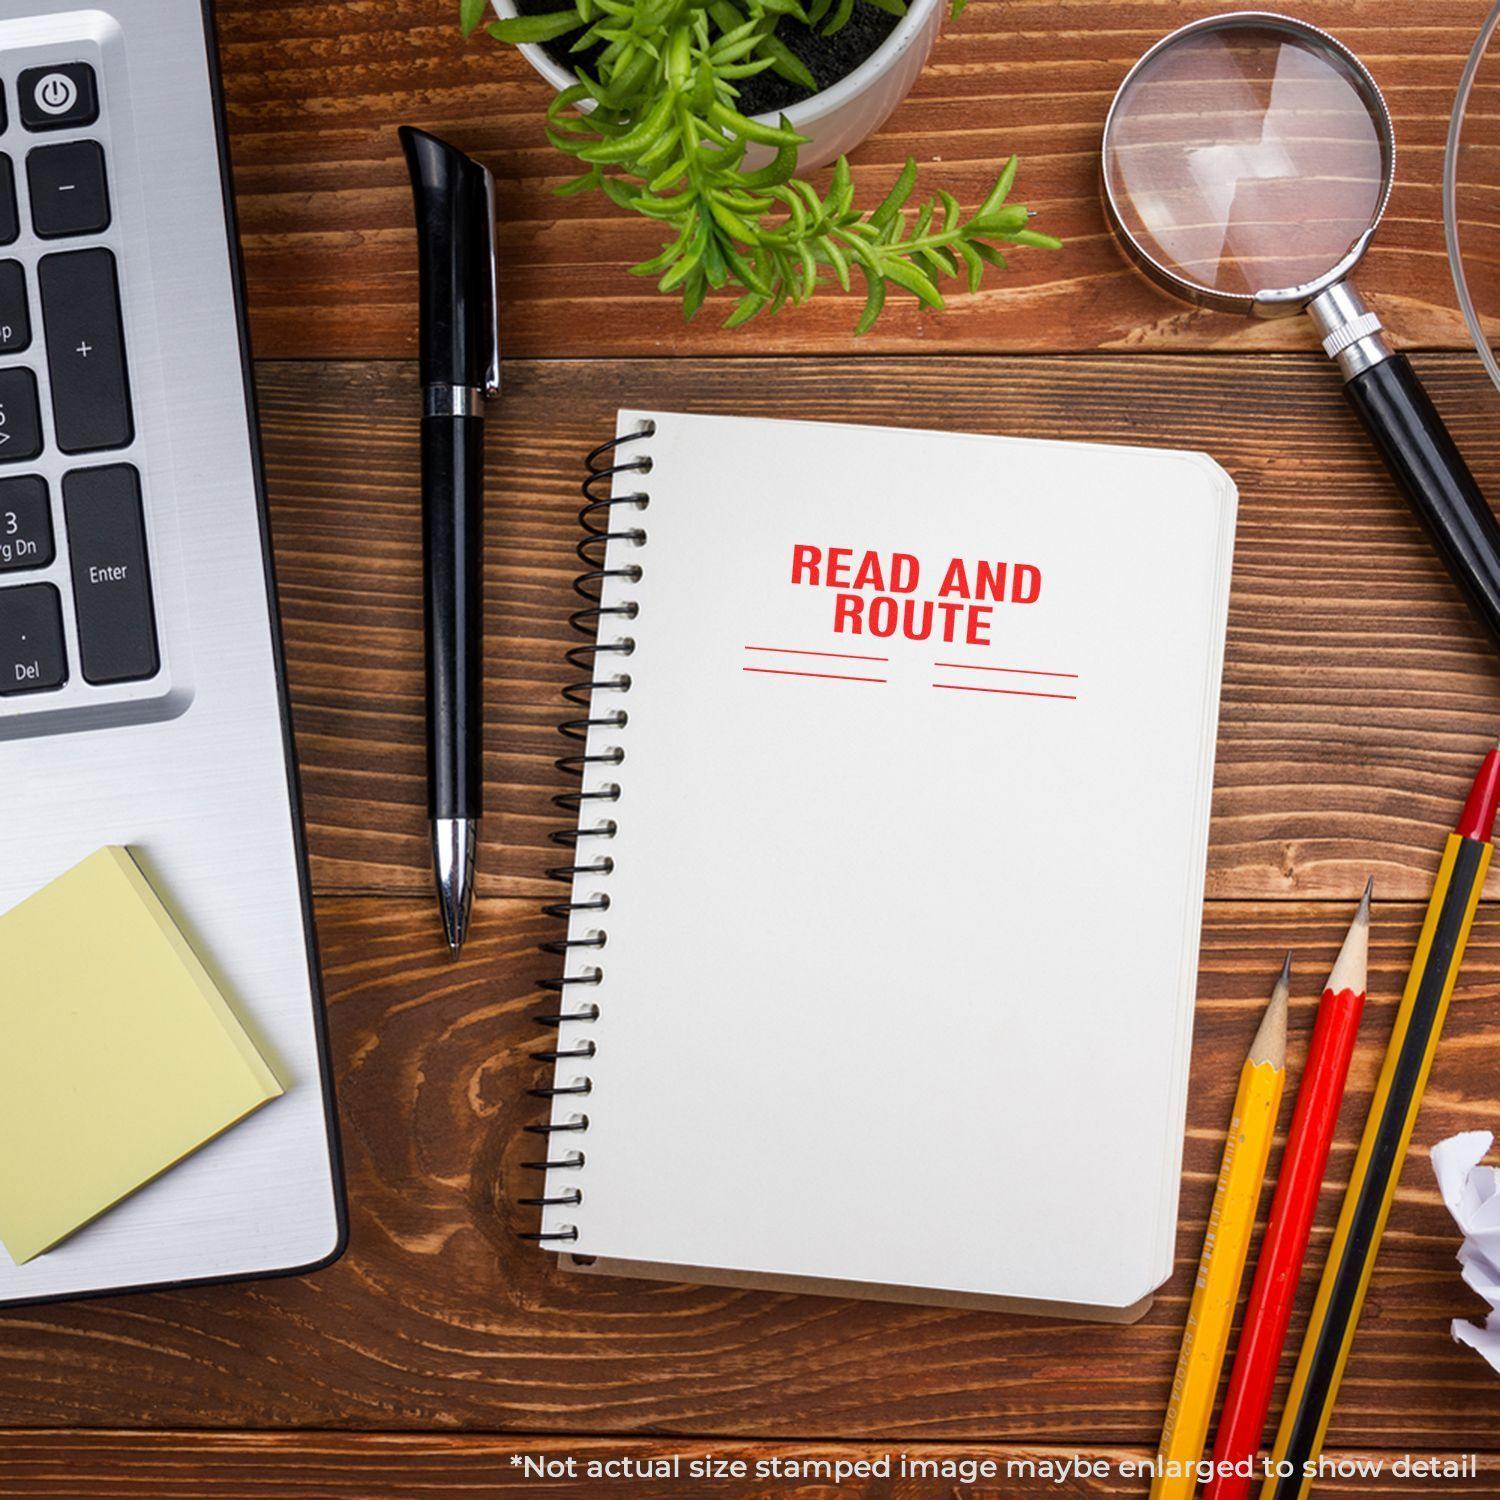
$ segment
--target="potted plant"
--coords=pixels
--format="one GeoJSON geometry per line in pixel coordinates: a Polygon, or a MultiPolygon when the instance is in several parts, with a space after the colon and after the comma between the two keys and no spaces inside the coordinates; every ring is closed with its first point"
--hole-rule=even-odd
{"type": "MultiPolygon", "coordinates": [[[[1017,161],[1006,162],[978,209],[968,215],[946,190],[909,208],[918,177],[911,158],[887,195],[873,211],[857,211],[846,151],[881,123],[913,83],[941,20],[939,0],[603,0],[494,0],[501,17],[487,28],[496,39],[521,46],[535,67],[560,89],[548,110],[547,138],[583,169],[558,192],[602,191],[620,206],[659,221],[668,234],[660,254],[630,269],[681,296],[686,317],[693,317],[711,290],[732,289],[740,295],[724,326],[803,302],[830,278],[847,291],[856,272],[867,288],[858,334],[872,327],[893,287],[941,309],[940,279],[963,276],[970,291],[978,288],[987,266],[1005,267],[1001,244],[1057,248],[1060,241],[1030,229],[1027,208],[1008,202],[1017,161]],[[831,181],[822,194],[797,172],[837,157],[831,181]]],[[[472,34],[483,20],[489,0],[460,0],[463,27],[472,34]]],[[[951,0],[955,16],[966,0],[951,0]]]]}

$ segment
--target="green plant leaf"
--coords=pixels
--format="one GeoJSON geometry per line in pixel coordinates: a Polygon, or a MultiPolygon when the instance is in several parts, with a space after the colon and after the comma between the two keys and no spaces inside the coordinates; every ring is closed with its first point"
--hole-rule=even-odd
{"type": "Polygon", "coordinates": [[[924,304],[940,310],[945,304],[940,292],[930,279],[914,265],[897,257],[892,257],[881,262],[880,268],[888,280],[916,295],[924,304]]]}
{"type": "Polygon", "coordinates": [[[1018,167],[1018,158],[1013,154],[1009,159],[996,182],[975,214],[975,219],[981,219],[1000,208],[1007,198],[1012,188],[1018,167]]]}
{"type": "Polygon", "coordinates": [[[836,243],[829,239],[824,241],[823,249],[834,271],[836,278],[843,292],[849,292],[851,284],[848,262],[836,243]]]}
{"type": "Polygon", "coordinates": [[[777,74],[787,80],[811,91],[816,90],[816,79],[799,57],[783,42],[773,34],[767,34],[761,41],[762,49],[771,60],[777,74]]]}
{"type": "Polygon", "coordinates": [[[802,278],[800,290],[803,299],[811,297],[816,287],[818,275],[817,264],[810,249],[805,242],[798,242],[797,249],[802,265],[802,278]]]}
{"type": "Polygon", "coordinates": [[[947,247],[933,246],[919,251],[920,259],[932,269],[934,283],[939,276],[957,276],[959,272],[958,264],[947,247]]]}
{"type": "Polygon", "coordinates": [[[1017,244],[1041,249],[1058,250],[1062,249],[1062,241],[1056,237],[1027,229],[1018,232],[1011,236],[1012,241],[1017,244]]]}
{"type": "Polygon", "coordinates": [[[759,242],[759,235],[753,227],[716,199],[710,199],[709,206],[711,214],[724,231],[735,240],[753,246],[759,242]]]}
{"type": "Polygon", "coordinates": [[[620,163],[640,156],[651,146],[656,144],[671,122],[676,97],[669,92],[663,94],[652,109],[638,124],[615,140],[578,152],[582,160],[599,163],[620,163]]]}
{"type": "Polygon", "coordinates": [[[576,10],[533,15],[519,16],[493,22],[488,28],[489,34],[497,40],[509,43],[541,43],[561,36],[576,29],[580,23],[576,10]]]}
{"type": "Polygon", "coordinates": [[[873,327],[883,308],[886,296],[886,283],[879,275],[866,272],[868,291],[866,303],[855,329],[856,336],[863,336],[873,327]]]}
{"type": "Polygon", "coordinates": [[[989,211],[976,214],[971,221],[971,227],[984,233],[1014,234],[1024,230],[1029,218],[1027,210],[1022,205],[1005,205],[989,211]]]}
{"type": "Polygon", "coordinates": [[[770,295],[770,286],[752,260],[740,253],[731,242],[722,235],[715,235],[713,242],[721,252],[727,273],[731,272],[745,287],[765,295],[770,295]]]}
{"type": "Polygon", "coordinates": [[[758,75],[773,67],[773,61],[769,58],[762,58],[756,61],[724,66],[718,69],[719,77],[723,79],[740,80],[758,75]]]}
{"type": "Polygon", "coordinates": [[[658,283],[658,289],[666,293],[685,281],[699,269],[701,256],[690,249],[683,258],[679,259],[662,277],[658,283]]]}
{"type": "Polygon", "coordinates": [[[901,173],[887,196],[869,216],[868,222],[878,228],[895,219],[910,198],[917,179],[918,167],[915,158],[908,157],[901,173]]]}
{"type": "Polygon", "coordinates": [[[838,0],[831,19],[823,30],[823,36],[830,37],[840,32],[852,17],[853,12],[854,0],[838,0]]]}
{"type": "Polygon", "coordinates": [[[790,127],[783,114],[779,126],[769,126],[741,114],[716,100],[707,111],[710,122],[748,141],[779,146],[786,145],[800,146],[807,143],[808,138],[800,135],[790,127]]]}
{"type": "Polygon", "coordinates": [[[976,247],[960,239],[954,244],[953,249],[964,262],[967,268],[967,290],[971,295],[979,290],[982,282],[984,262],[977,252],[976,247]]]}
{"type": "Polygon", "coordinates": [[[769,298],[761,294],[752,292],[746,294],[737,304],[722,326],[727,329],[736,327],[748,321],[766,307],[769,298]]]}
{"type": "Polygon", "coordinates": [[[617,206],[624,208],[635,208],[635,191],[630,183],[621,178],[606,174],[601,174],[600,187],[617,206]]]}
{"type": "Polygon", "coordinates": [[[571,197],[586,191],[599,188],[601,184],[602,174],[595,169],[557,186],[553,190],[556,195],[562,197],[571,197]]]}
{"type": "Polygon", "coordinates": [[[488,0],[460,0],[460,23],[464,36],[471,36],[477,29],[489,7],[488,0]]]}
{"type": "Polygon", "coordinates": [[[704,270],[709,286],[716,290],[724,286],[728,278],[729,272],[719,235],[708,229],[704,243],[702,257],[704,270]]]}
{"type": "Polygon", "coordinates": [[[828,194],[822,207],[831,221],[837,222],[847,213],[853,199],[853,187],[852,176],[846,156],[840,156],[836,162],[828,194]]]}
{"type": "Polygon", "coordinates": [[[683,179],[688,169],[686,157],[677,157],[667,167],[662,169],[648,184],[648,190],[654,194],[664,193],[683,179]]]}
{"type": "Polygon", "coordinates": [[[754,190],[777,187],[788,182],[796,168],[798,147],[791,145],[778,147],[776,156],[765,167],[741,175],[741,184],[745,187],[754,190]]]}
{"type": "MultiPolygon", "coordinates": [[[[685,222],[677,238],[666,246],[660,255],[650,260],[638,263],[629,268],[629,274],[641,276],[654,276],[663,271],[677,260],[687,247],[696,225],[693,219],[685,222]]],[[[696,257],[690,263],[696,265],[696,257]]]]}

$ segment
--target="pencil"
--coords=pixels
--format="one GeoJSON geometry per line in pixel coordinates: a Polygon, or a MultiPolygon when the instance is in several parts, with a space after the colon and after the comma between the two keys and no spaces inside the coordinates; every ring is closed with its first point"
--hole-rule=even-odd
{"type": "Polygon", "coordinates": [[[1461,962],[1489,862],[1500,780],[1500,750],[1488,752],[1455,830],[1448,840],[1299,1357],[1262,1493],[1262,1500],[1301,1500],[1311,1485],[1386,1222],[1461,962]]]}
{"type": "Polygon", "coordinates": [[[1198,1481],[1209,1424],[1256,1215],[1285,1078],[1285,1042],[1291,957],[1289,953],[1242,1069],[1172,1388],[1151,1491],[1152,1500],[1191,1500],[1198,1481]]]}
{"type": "Polygon", "coordinates": [[[1256,1478],[1254,1469],[1301,1274],[1366,996],[1372,882],[1368,882],[1321,998],[1273,1200],[1215,1438],[1212,1473],[1203,1500],[1245,1500],[1256,1478]]]}

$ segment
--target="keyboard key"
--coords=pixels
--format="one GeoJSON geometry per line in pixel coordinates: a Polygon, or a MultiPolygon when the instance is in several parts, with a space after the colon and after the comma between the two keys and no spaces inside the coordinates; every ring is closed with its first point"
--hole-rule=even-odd
{"type": "Polygon", "coordinates": [[[19,238],[20,224],[13,165],[9,156],[0,153],[0,246],[12,244],[19,238]]]}
{"type": "Polygon", "coordinates": [[[109,227],[111,215],[103,149],[96,141],[84,140],[34,149],[27,158],[33,228],[40,238],[56,238],[101,232],[109,227]]]}
{"type": "Polygon", "coordinates": [[[73,454],[127,447],[134,434],[115,259],[111,252],[101,248],[53,254],[42,259],[38,270],[58,444],[64,453],[73,454]]]}
{"type": "Polygon", "coordinates": [[[7,129],[9,124],[5,86],[0,82],[0,134],[7,129]]]}
{"type": "Polygon", "coordinates": [[[0,261],[0,355],[20,353],[30,346],[31,339],[30,315],[24,268],[18,261],[0,261]]]}
{"type": "Polygon", "coordinates": [[[97,82],[93,69],[83,62],[59,65],[47,65],[22,71],[18,81],[19,111],[23,125],[30,131],[46,131],[91,125],[97,120],[99,112],[97,82]]]}
{"type": "Polygon", "coordinates": [[[28,461],[37,457],[43,449],[37,381],[32,371],[24,368],[0,370],[0,464],[28,461]]]}
{"type": "Polygon", "coordinates": [[[53,561],[55,552],[49,491],[45,480],[38,476],[25,476],[0,480],[0,572],[34,569],[47,566],[53,561]]]}
{"type": "Polygon", "coordinates": [[[57,589],[47,583],[0,589],[0,697],[56,689],[64,684],[68,676],[60,600],[57,589]]]}
{"type": "Polygon", "coordinates": [[[128,464],[71,473],[64,480],[63,493],[83,677],[97,685],[151,678],[158,672],[159,660],[138,472],[128,464]]]}

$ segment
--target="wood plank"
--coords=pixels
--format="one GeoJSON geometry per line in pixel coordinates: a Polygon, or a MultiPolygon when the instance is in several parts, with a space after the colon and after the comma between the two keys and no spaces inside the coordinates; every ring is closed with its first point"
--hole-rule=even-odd
{"type": "MultiPolygon", "coordinates": [[[[858,304],[836,296],[728,334],[717,327],[728,302],[684,328],[678,308],[625,268],[658,252],[660,234],[594,195],[564,201],[550,191],[574,173],[542,136],[549,88],[511,48],[458,36],[455,0],[275,0],[219,0],[226,84],[257,345],[262,357],[389,357],[414,353],[415,259],[408,188],[394,132],[401,122],[434,128],[490,164],[499,175],[506,346],[516,356],[850,351],[858,304]]],[[[924,353],[1072,350],[1313,349],[1306,321],[1252,322],[1198,312],[1167,299],[1129,272],[1107,235],[1097,199],[1098,147],[1108,102],[1130,65],[1164,33],[1217,7],[1216,0],[1009,0],[975,5],[947,28],[912,96],[855,156],[862,203],[878,202],[909,153],[924,163],[924,181],[975,205],[1000,161],[1020,153],[1022,195],[1068,244],[1062,254],[1018,253],[1014,270],[938,316],[894,307],[860,349],[924,353]]],[[[1429,347],[1467,346],[1445,260],[1439,187],[1448,114],[1463,62],[1486,10],[1479,0],[1306,0],[1297,13],[1332,30],[1364,57],[1388,97],[1400,135],[1396,192],[1360,284],[1403,343],[1429,347]]],[[[1473,139],[1494,145],[1494,111],[1473,139]]]]}
{"type": "MultiPolygon", "coordinates": [[[[516,363],[491,433],[487,585],[487,776],[491,805],[482,854],[483,889],[496,894],[540,894],[557,853],[545,833],[557,824],[559,688],[575,674],[565,667],[579,480],[586,451],[612,430],[617,403],[1208,448],[1236,477],[1242,498],[1208,880],[1214,897],[1353,897],[1372,869],[1382,896],[1425,899],[1444,835],[1497,721],[1498,665],[1342,400],[1339,380],[1318,358],[1094,358],[848,362],[803,360],[516,363]]],[[[412,367],[295,364],[262,366],[261,381],[274,526],[318,889],[426,893],[430,888],[424,812],[420,544],[412,367]]],[[[1482,480],[1500,494],[1500,427],[1493,420],[1495,398],[1470,360],[1437,355],[1422,366],[1482,480]]],[[[726,553],[742,520],[725,522],[726,553]]]]}
{"type": "MultiPolygon", "coordinates": [[[[352,1246],[344,1261],[314,1278],[0,1312],[0,1427],[289,1426],[818,1439],[829,1434],[888,1442],[950,1440],[1143,1445],[1156,1439],[1240,1060],[1285,946],[1298,952],[1292,1066],[1300,1068],[1317,986],[1331,961],[1348,913],[1322,903],[1214,903],[1207,914],[1176,1271],[1145,1320],[1125,1330],[976,1313],[577,1277],[514,1238],[534,1213],[511,1204],[526,1149],[520,1127],[537,1114],[524,1091],[537,1078],[534,977],[547,968],[532,947],[552,929],[529,901],[486,901],[462,962],[443,956],[426,902],[363,897],[321,900],[318,909],[351,1190],[352,1246]]],[[[1450,1342],[1449,1319],[1479,1311],[1457,1276],[1457,1238],[1419,1153],[1450,1131],[1495,1125],[1493,1074],[1500,980],[1500,910],[1482,911],[1351,1362],[1331,1441],[1337,1446],[1500,1452],[1500,1382],[1475,1354],[1450,1342]]],[[[1421,914],[1419,906],[1377,905],[1371,999],[1312,1248],[1320,1264],[1421,914]]],[[[1310,1283],[1293,1326],[1303,1327],[1310,1283]]]]}
{"type": "MultiPolygon", "coordinates": [[[[548,1498],[612,1491],[665,1500],[762,1500],[771,1495],[819,1500],[906,1500],[937,1493],[959,1500],[1130,1496],[1145,1493],[1138,1475],[1152,1456],[1148,1448],[1066,1448],[979,1443],[971,1445],[786,1444],[653,1440],[548,1439],[461,1434],[104,1432],[54,1433],[0,1433],[0,1483],[10,1500],[149,1494],[153,1500],[194,1500],[211,1491],[216,1500],[413,1500],[434,1494],[486,1496],[517,1491],[548,1498]],[[516,1467],[516,1455],[535,1467],[516,1467]]],[[[1423,1494],[1494,1496],[1493,1461],[1479,1460],[1477,1471],[1465,1477],[1423,1481],[1392,1470],[1397,1453],[1344,1450],[1324,1456],[1349,1472],[1318,1485],[1318,1495],[1350,1495],[1372,1500],[1423,1494]]],[[[1466,1465],[1470,1454],[1425,1454],[1422,1461],[1466,1465]]]]}

